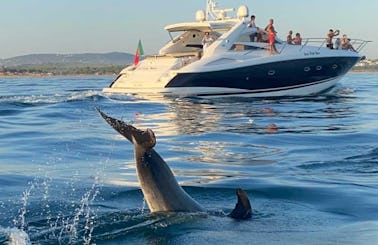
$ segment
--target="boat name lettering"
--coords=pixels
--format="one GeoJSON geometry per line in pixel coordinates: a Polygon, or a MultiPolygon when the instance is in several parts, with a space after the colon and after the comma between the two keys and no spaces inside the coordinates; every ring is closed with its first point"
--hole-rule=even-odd
{"type": "Polygon", "coordinates": [[[308,51],[304,52],[305,57],[306,56],[309,56],[320,55],[320,52],[316,51],[308,51]]]}

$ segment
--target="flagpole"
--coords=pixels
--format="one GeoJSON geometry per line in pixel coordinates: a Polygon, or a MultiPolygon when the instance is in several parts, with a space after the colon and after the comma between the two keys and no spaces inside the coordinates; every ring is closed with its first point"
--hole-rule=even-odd
{"type": "Polygon", "coordinates": [[[141,56],[145,55],[144,54],[144,52],[142,44],[141,39],[139,39],[137,48],[134,59],[134,66],[137,66],[140,60],[141,56]]]}

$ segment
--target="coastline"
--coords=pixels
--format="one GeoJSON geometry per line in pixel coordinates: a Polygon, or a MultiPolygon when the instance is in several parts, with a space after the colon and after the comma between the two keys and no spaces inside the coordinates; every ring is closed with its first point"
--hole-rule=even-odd
{"type": "Polygon", "coordinates": [[[360,70],[362,71],[358,70],[351,70],[347,73],[350,74],[365,74],[378,73],[378,70],[360,70]]]}
{"type": "Polygon", "coordinates": [[[85,76],[108,77],[112,77],[116,76],[124,69],[125,65],[92,65],[78,66],[73,65],[45,64],[40,64],[36,65],[21,65],[10,67],[0,67],[0,77],[9,77],[7,78],[16,77],[55,77],[81,77],[85,76]]]}
{"type": "Polygon", "coordinates": [[[104,78],[114,78],[119,74],[73,74],[57,75],[37,74],[24,74],[10,75],[6,75],[0,74],[0,79],[9,78],[62,78],[67,77],[76,78],[74,77],[80,78],[85,77],[104,78]]]}

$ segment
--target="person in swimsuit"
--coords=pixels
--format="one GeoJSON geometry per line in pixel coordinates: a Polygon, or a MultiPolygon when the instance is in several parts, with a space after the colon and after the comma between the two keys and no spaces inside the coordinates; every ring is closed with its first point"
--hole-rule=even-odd
{"type": "Polygon", "coordinates": [[[270,51],[270,55],[273,55],[273,53],[279,53],[276,48],[275,43],[276,32],[275,31],[273,26],[272,24],[269,28],[268,26],[268,36],[270,51]]]}
{"type": "Polygon", "coordinates": [[[296,35],[294,39],[294,44],[297,45],[301,45],[302,43],[302,39],[300,33],[296,33],[296,35]]]}
{"type": "Polygon", "coordinates": [[[269,33],[268,34],[269,50],[271,55],[274,53],[279,53],[276,48],[275,45],[275,39],[276,33],[275,29],[273,25],[274,24],[274,20],[272,19],[270,19],[268,24],[265,28],[265,31],[269,33]]]}
{"type": "Polygon", "coordinates": [[[293,40],[292,36],[293,32],[294,31],[290,30],[287,36],[287,44],[292,45],[293,44],[293,40]]]}
{"type": "Polygon", "coordinates": [[[326,46],[331,49],[333,49],[333,40],[332,42],[333,37],[338,36],[339,34],[339,30],[334,31],[331,29],[330,29],[327,35],[326,42],[326,46]]]}
{"type": "Polygon", "coordinates": [[[341,48],[344,50],[350,50],[356,52],[357,52],[353,47],[351,43],[349,38],[348,38],[346,34],[344,34],[341,40],[341,48]]]}

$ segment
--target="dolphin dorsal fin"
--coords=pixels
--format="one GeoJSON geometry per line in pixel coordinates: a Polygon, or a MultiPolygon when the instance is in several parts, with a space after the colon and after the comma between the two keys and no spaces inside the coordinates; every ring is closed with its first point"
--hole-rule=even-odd
{"type": "Polygon", "coordinates": [[[248,197],[245,191],[239,188],[236,192],[238,200],[233,210],[229,215],[230,217],[235,219],[239,219],[243,220],[244,219],[248,219],[252,217],[252,208],[248,197]]]}

